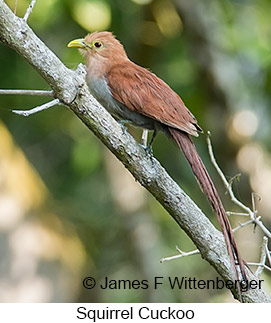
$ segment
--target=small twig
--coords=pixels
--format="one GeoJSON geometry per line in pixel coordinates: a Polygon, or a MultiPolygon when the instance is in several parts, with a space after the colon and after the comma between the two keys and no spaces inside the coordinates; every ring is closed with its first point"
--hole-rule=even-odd
{"type": "MultiPolygon", "coordinates": [[[[256,206],[255,199],[257,196],[259,202],[260,200],[261,202],[261,197],[254,192],[253,191],[251,195],[252,205],[253,214],[256,218],[257,211],[256,208],[255,204],[256,206]]],[[[254,231],[256,230],[257,222],[256,224],[256,220],[254,226],[254,231]]],[[[260,221],[260,216],[259,219],[260,221]]]]}
{"type": "Polygon", "coordinates": [[[252,209],[254,214],[256,214],[257,210],[256,212],[255,200],[255,197],[257,197],[259,202],[260,200],[261,202],[261,197],[254,192],[253,191],[251,195],[252,205],[252,209]]]}
{"type": "Polygon", "coordinates": [[[12,112],[13,112],[20,115],[27,116],[31,115],[36,113],[50,108],[60,103],[59,99],[55,99],[42,105],[29,110],[12,110],[12,112]]]}
{"type": "Polygon", "coordinates": [[[178,255],[162,258],[160,260],[161,263],[175,259],[192,255],[200,253],[199,252],[199,250],[194,250],[189,252],[185,252],[178,248],[180,247],[176,246],[176,250],[181,254],[178,255]]]}
{"type": "Polygon", "coordinates": [[[263,242],[261,246],[261,253],[260,262],[259,262],[260,264],[255,273],[256,276],[259,277],[263,270],[265,265],[266,259],[266,253],[267,255],[266,249],[268,240],[267,237],[264,236],[263,238],[263,242]]]}
{"type": "Polygon", "coordinates": [[[262,217],[259,217],[255,219],[255,224],[257,224],[262,230],[265,234],[266,235],[270,238],[271,238],[271,234],[269,230],[266,228],[262,222],[263,221],[258,220],[262,217]]]}
{"type": "Polygon", "coordinates": [[[271,271],[271,269],[270,267],[266,265],[266,259],[268,259],[269,264],[271,264],[270,253],[269,249],[268,248],[268,239],[265,235],[263,238],[263,241],[261,247],[261,254],[259,263],[248,262],[247,264],[252,266],[256,266],[258,267],[255,273],[256,276],[259,277],[264,269],[271,271]]]}
{"type": "Polygon", "coordinates": [[[271,271],[271,268],[268,266],[264,264],[264,265],[260,263],[248,262],[247,261],[247,265],[252,266],[259,266],[264,267],[262,268],[269,270],[267,271],[271,271]]]}
{"type": "Polygon", "coordinates": [[[243,228],[243,227],[252,223],[254,224],[254,231],[257,225],[261,230],[267,235],[263,237],[263,242],[261,248],[261,254],[259,263],[246,263],[249,265],[258,266],[255,274],[258,278],[264,269],[271,271],[271,268],[266,265],[266,257],[271,265],[271,259],[270,252],[268,248],[268,240],[267,236],[271,239],[271,233],[264,225],[261,220],[260,216],[256,217],[257,213],[255,198],[257,197],[260,202],[261,198],[257,194],[253,192],[251,195],[252,201],[252,209],[251,209],[239,201],[235,196],[232,189],[232,185],[235,180],[239,179],[240,175],[234,177],[228,182],[225,176],[222,171],[219,167],[215,159],[212,148],[210,137],[210,133],[208,131],[207,139],[207,143],[210,157],[211,161],[221,178],[228,192],[233,203],[239,206],[239,207],[246,212],[244,213],[227,212],[228,215],[238,214],[241,215],[245,215],[250,217],[249,221],[243,223],[239,223],[239,225],[231,231],[235,232],[239,229],[243,228]]]}
{"type": "Polygon", "coordinates": [[[229,183],[226,178],[222,171],[218,165],[215,159],[211,143],[210,136],[210,132],[208,132],[207,137],[207,142],[209,153],[211,160],[211,161],[222,180],[224,184],[224,185],[229,193],[231,200],[242,209],[248,213],[249,215],[251,212],[251,210],[246,206],[238,200],[236,199],[232,190],[232,180],[231,183],[229,183]]]}
{"type": "Polygon", "coordinates": [[[261,217],[256,217],[257,211],[255,207],[255,201],[254,197],[257,196],[254,192],[252,196],[253,200],[253,208],[252,210],[248,207],[239,201],[235,196],[232,189],[232,181],[229,183],[226,178],[222,171],[218,165],[215,159],[211,143],[210,136],[210,132],[208,132],[207,135],[207,141],[208,149],[211,161],[222,180],[224,185],[226,188],[228,192],[233,203],[237,205],[248,214],[255,224],[260,227],[264,234],[270,238],[271,238],[271,232],[266,228],[262,222],[263,221],[260,221],[261,217]]]}
{"type": "Polygon", "coordinates": [[[16,16],[17,8],[17,4],[18,0],[15,0],[14,11],[13,11],[16,16]]]}
{"type": "Polygon", "coordinates": [[[228,183],[232,188],[233,183],[235,182],[239,182],[240,180],[240,178],[242,174],[239,173],[239,174],[234,175],[228,182],[228,183]]]}
{"type": "Polygon", "coordinates": [[[244,216],[248,216],[250,215],[246,213],[236,212],[228,211],[225,213],[229,216],[233,215],[244,216]]]}
{"type": "Polygon", "coordinates": [[[244,227],[245,226],[250,225],[248,224],[254,223],[254,220],[250,219],[249,221],[242,223],[239,222],[239,225],[231,230],[234,232],[235,232],[240,229],[244,227]]]}
{"type": "Polygon", "coordinates": [[[265,245],[266,255],[269,263],[271,266],[271,259],[270,252],[268,248],[268,243],[266,243],[265,245]]]}
{"type": "Polygon", "coordinates": [[[23,95],[40,96],[46,96],[53,97],[54,95],[53,91],[39,90],[27,90],[15,89],[17,90],[11,89],[13,90],[7,89],[0,89],[0,95],[23,95]]]}
{"type": "Polygon", "coordinates": [[[25,16],[24,14],[23,20],[26,22],[28,19],[35,5],[36,1],[37,0],[32,0],[29,6],[26,11],[25,16]]]}

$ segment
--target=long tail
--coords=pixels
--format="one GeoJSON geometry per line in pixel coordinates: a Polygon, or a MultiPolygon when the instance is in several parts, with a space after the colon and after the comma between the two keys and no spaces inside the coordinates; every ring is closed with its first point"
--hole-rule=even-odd
{"type": "Polygon", "coordinates": [[[214,209],[217,215],[225,240],[232,265],[234,269],[237,280],[239,279],[239,275],[237,269],[237,264],[238,264],[242,275],[242,279],[246,280],[247,279],[244,262],[239,253],[233,233],[231,227],[230,223],[227,216],[220,198],[212,181],[197,151],[192,140],[188,134],[179,130],[169,127],[167,128],[180,148],[183,152],[191,167],[195,176],[199,182],[200,186],[214,209]]]}

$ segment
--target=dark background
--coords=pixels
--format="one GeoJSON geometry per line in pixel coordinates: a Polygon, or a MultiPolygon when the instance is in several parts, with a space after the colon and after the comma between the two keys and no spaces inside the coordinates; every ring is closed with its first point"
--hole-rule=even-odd
{"type": "MultiPolygon", "coordinates": [[[[97,286],[91,290],[83,289],[82,282],[85,276],[93,276],[101,284],[106,276],[113,279],[147,280],[151,283],[155,276],[190,277],[207,280],[217,277],[216,272],[198,255],[160,263],[160,258],[176,254],[175,244],[185,251],[195,250],[195,246],[154,198],[135,181],[120,163],[102,144],[68,109],[59,106],[27,118],[11,114],[10,109],[29,109],[48,101],[48,98],[1,95],[0,103],[0,301],[85,302],[232,302],[229,291],[187,290],[171,290],[167,284],[156,290],[151,287],[147,289],[101,290],[97,286]]],[[[214,151],[218,162],[228,179],[241,172],[240,182],[234,183],[235,196],[251,208],[251,192],[255,192],[262,198],[256,205],[265,225],[270,228],[271,156],[270,131],[271,49],[270,0],[212,0],[208,1],[182,0],[78,0],[38,0],[28,22],[35,32],[72,70],[83,60],[77,50],[65,47],[70,40],[83,37],[90,31],[112,30],[125,47],[131,60],[150,69],[169,84],[182,98],[205,131],[211,130],[214,151]]],[[[199,189],[189,167],[175,145],[160,133],[153,146],[154,155],[172,176],[200,207],[218,228],[217,220],[204,196],[199,189]]],[[[50,89],[39,75],[14,51],[0,44],[1,89],[50,89]]],[[[236,233],[238,244],[245,261],[259,262],[262,231],[250,225],[236,233]]],[[[194,141],[218,189],[228,211],[241,211],[232,204],[209,160],[205,133],[194,141]]],[[[17,0],[17,15],[22,17],[30,1],[17,0]]],[[[233,227],[248,220],[243,216],[231,216],[233,227]]],[[[270,292],[270,276],[267,271],[261,276],[265,281],[265,288],[270,292]]],[[[130,132],[140,141],[141,130],[129,127],[130,132]]],[[[15,1],[6,1],[13,10],[15,1]]]]}

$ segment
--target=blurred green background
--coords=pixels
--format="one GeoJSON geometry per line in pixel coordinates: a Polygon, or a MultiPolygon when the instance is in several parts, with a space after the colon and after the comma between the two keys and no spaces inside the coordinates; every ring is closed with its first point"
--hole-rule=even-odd
{"type": "MultiPolygon", "coordinates": [[[[0,95],[0,301],[73,302],[229,302],[234,301],[228,291],[204,290],[171,290],[167,284],[156,290],[151,286],[155,276],[172,277],[195,277],[199,279],[214,279],[218,274],[198,255],[161,263],[160,258],[176,254],[175,245],[188,252],[196,247],[154,198],[135,181],[120,163],[101,143],[69,110],[59,106],[27,118],[11,114],[10,109],[28,109],[46,102],[48,98],[0,95]],[[114,279],[149,280],[151,287],[147,289],[103,290],[97,287],[88,291],[81,283],[86,276],[94,277],[99,285],[107,277],[114,279]]],[[[242,172],[240,182],[234,184],[236,196],[251,207],[251,192],[255,192],[262,198],[257,207],[265,225],[270,229],[271,217],[271,131],[271,45],[270,0],[211,0],[207,1],[185,0],[38,0],[29,20],[29,24],[46,45],[58,55],[65,65],[73,69],[83,60],[77,50],[65,47],[70,40],[83,37],[90,31],[111,30],[124,45],[130,59],[152,71],[167,82],[182,98],[205,131],[210,129],[216,158],[228,179],[242,172]]],[[[218,228],[217,220],[204,196],[198,188],[189,167],[177,147],[160,133],[153,146],[154,155],[218,228]]],[[[39,75],[14,51],[0,44],[1,89],[50,89],[39,75]]],[[[262,232],[251,225],[236,233],[238,244],[245,261],[259,261],[262,232]]],[[[205,135],[201,135],[195,143],[220,192],[227,210],[239,211],[231,202],[209,160],[205,135]]],[[[17,0],[17,15],[22,17],[31,1],[17,0]]],[[[270,274],[263,272],[264,288],[270,292],[270,274]]],[[[231,217],[232,226],[248,219],[243,217],[231,217]]],[[[135,138],[140,139],[141,129],[128,128],[135,138]]],[[[16,1],[6,1],[13,11],[16,1]]]]}

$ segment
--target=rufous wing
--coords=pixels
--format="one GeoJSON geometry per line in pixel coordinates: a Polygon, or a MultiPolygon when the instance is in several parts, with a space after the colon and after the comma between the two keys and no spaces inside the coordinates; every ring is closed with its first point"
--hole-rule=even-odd
{"type": "Polygon", "coordinates": [[[108,72],[106,76],[107,78],[108,85],[114,98],[123,104],[129,109],[154,119],[164,124],[181,130],[198,137],[198,131],[202,131],[192,113],[188,110],[179,96],[164,82],[154,74],[148,70],[135,64],[127,59],[126,61],[114,64],[108,72]]]}

